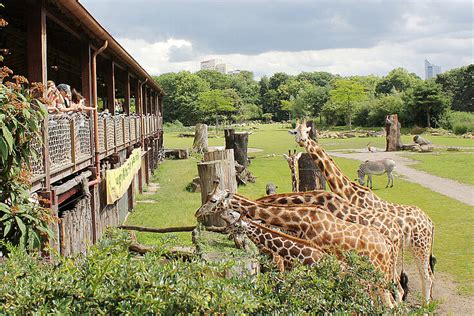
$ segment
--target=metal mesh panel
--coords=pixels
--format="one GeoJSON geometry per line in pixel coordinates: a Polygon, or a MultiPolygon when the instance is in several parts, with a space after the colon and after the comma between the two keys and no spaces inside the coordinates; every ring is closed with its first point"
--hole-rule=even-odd
{"type": "Polygon", "coordinates": [[[124,142],[127,143],[130,141],[130,118],[129,116],[125,116],[123,121],[124,127],[124,142]]]}
{"type": "Polygon", "coordinates": [[[130,139],[131,141],[135,141],[136,139],[136,119],[132,117],[130,119],[130,139]]]}
{"type": "Polygon", "coordinates": [[[104,124],[105,120],[103,116],[99,116],[98,119],[98,128],[99,146],[99,152],[101,153],[105,151],[105,138],[104,140],[105,135],[104,130],[104,124]]]}
{"type": "Polygon", "coordinates": [[[91,148],[91,131],[92,133],[91,123],[90,119],[83,114],[77,113],[74,116],[74,124],[75,142],[74,147],[75,145],[76,160],[79,160],[90,157],[91,153],[92,153],[91,148]]]}
{"type": "Polygon", "coordinates": [[[31,142],[31,146],[35,152],[36,153],[35,157],[31,160],[30,165],[32,175],[35,176],[42,175],[44,172],[43,154],[42,147],[42,142],[40,138],[41,137],[39,137],[34,136],[31,142]]]}
{"type": "Polygon", "coordinates": [[[141,137],[142,131],[141,133],[141,128],[142,122],[141,118],[137,117],[139,118],[136,118],[137,128],[137,138],[140,139],[141,137]]]}
{"type": "Polygon", "coordinates": [[[71,117],[66,114],[60,114],[56,115],[50,115],[48,125],[48,140],[51,169],[54,170],[63,166],[67,164],[71,163],[71,148],[70,129],[70,125],[71,117]]]}
{"type": "Polygon", "coordinates": [[[123,130],[123,120],[122,116],[115,116],[114,119],[115,127],[115,131],[116,145],[118,146],[123,144],[124,143],[123,130]]]}
{"type": "Polygon", "coordinates": [[[114,148],[115,146],[115,134],[114,121],[113,117],[108,117],[106,118],[106,122],[107,140],[106,138],[107,144],[107,149],[110,150],[114,148]]]}

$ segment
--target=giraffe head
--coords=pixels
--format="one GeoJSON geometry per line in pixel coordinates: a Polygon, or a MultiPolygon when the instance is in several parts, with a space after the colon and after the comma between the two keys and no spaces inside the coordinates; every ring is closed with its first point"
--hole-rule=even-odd
{"type": "Polygon", "coordinates": [[[283,154],[283,156],[287,161],[291,170],[293,168],[297,165],[297,163],[302,154],[302,152],[298,152],[297,154],[295,149],[292,155],[291,150],[290,151],[289,149],[288,154],[289,155],[283,154]]]}
{"type": "Polygon", "coordinates": [[[199,219],[206,215],[220,213],[227,209],[228,204],[230,199],[232,198],[233,194],[227,190],[221,190],[217,187],[219,187],[219,181],[215,179],[213,189],[209,194],[206,201],[195,213],[195,217],[199,219]]]}
{"type": "Polygon", "coordinates": [[[302,147],[304,146],[305,142],[309,140],[310,139],[309,134],[311,127],[307,127],[306,124],[306,120],[303,120],[301,123],[297,120],[296,127],[294,130],[290,130],[289,133],[295,135],[295,139],[298,144],[302,147]]]}

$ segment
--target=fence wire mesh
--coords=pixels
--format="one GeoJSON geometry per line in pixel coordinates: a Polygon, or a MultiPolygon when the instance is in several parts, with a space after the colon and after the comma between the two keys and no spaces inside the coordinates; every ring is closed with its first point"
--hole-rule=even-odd
{"type": "Polygon", "coordinates": [[[74,133],[76,161],[91,157],[92,152],[91,143],[91,134],[92,130],[91,125],[91,121],[86,115],[79,113],[73,114],[74,122],[74,133]]]}
{"type": "Polygon", "coordinates": [[[107,136],[106,137],[107,145],[107,149],[110,150],[114,148],[115,146],[115,125],[113,117],[110,117],[110,116],[105,119],[106,125],[107,136]]]}
{"type": "Polygon", "coordinates": [[[119,146],[123,144],[124,143],[123,126],[123,117],[121,116],[114,116],[115,132],[115,140],[116,146],[119,146]]]}
{"type": "Polygon", "coordinates": [[[123,121],[124,131],[124,142],[127,143],[130,141],[130,117],[126,116],[125,116],[123,121]]]}
{"type": "Polygon", "coordinates": [[[130,139],[131,141],[135,141],[136,139],[136,119],[133,117],[131,117],[130,120],[130,139]]]}
{"type": "Polygon", "coordinates": [[[50,115],[48,121],[48,141],[51,170],[57,169],[72,162],[71,155],[71,116],[64,114],[60,114],[56,115],[50,115]]]}
{"type": "Polygon", "coordinates": [[[106,144],[105,139],[105,120],[103,116],[99,116],[98,119],[98,129],[99,147],[99,152],[102,153],[104,152],[106,147],[105,144],[106,144]]]}
{"type": "Polygon", "coordinates": [[[35,153],[35,156],[31,159],[30,164],[30,169],[33,177],[35,177],[43,174],[44,173],[43,152],[42,147],[43,149],[42,137],[38,135],[37,137],[33,137],[31,144],[31,146],[35,153]]]}

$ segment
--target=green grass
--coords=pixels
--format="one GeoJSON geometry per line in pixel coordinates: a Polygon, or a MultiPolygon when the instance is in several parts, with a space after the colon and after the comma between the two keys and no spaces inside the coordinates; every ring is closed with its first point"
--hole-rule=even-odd
{"type": "MultiPolygon", "coordinates": [[[[459,291],[464,294],[474,294],[474,264],[473,260],[474,246],[474,210],[467,205],[434,192],[419,185],[399,179],[395,179],[395,188],[385,189],[385,177],[374,177],[374,192],[383,198],[396,203],[416,205],[429,214],[436,226],[434,252],[438,259],[437,270],[448,273],[457,281],[459,291]]],[[[154,177],[161,187],[156,194],[144,198],[157,200],[157,204],[139,204],[128,219],[128,224],[140,225],[153,227],[186,226],[195,224],[194,213],[200,205],[200,193],[189,193],[183,189],[197,174],[197,166],[199,159],[177,160],[167,160],[160,167],[154,177]]],[[[249,138],[249,147],[264,149],[263,151],[249,154],[256,157],[249,166],[252,173],[257,176],[257,183],[238,188],[240,193],[252,199],[264,195],[266,183],[273,182],[278,185],[278,192],[287,192],[291,190],[290,172],[287,164],[281,155],[291,149],[303,150],[294,143],[294,138],[280,125],[261,125],[249,138]]],[[[345,148],[362,148],[371,140],[376,147],[383,147],[384,138],[354,138],[339,140],[325,139],[320,141],[326,149],[345,148]]],[[[177,133],[166,133],[165,138],[165,148],[180,148],[192,146],[192,138],[176,138],[177,133]]],[[[360,162],[354,160],[334,158],[345,174],[354,174],[360,162]]],[[[467,143],[465,139],[448,137],[430,137],[435,144],[443,143],[448,146],[462,146],[467,143]]],[[[154,244],[154,234],[138,233],[139,241],[148,244],[154,244]]],[[[210,138],[209,146],[224,145],[224,138],[210,138]]],[[[190,244],[190,233],[183,233],[177,235],[184,244],[190,244]]],[[[457,166],[467,171],[466,163],[457,166]]],[[[436,160],[432,161],[431,165],[436,165],[436,160]]],[[[419,155],[424,159],[429,156],[419,155]]],[[[418,282],[416,276],[413,282],[418,282]]]]}
{"type": "Polygon", "coordinates": [[[454,180],[467,184],[474,185],[474,152],[446,152],[434,151],[436,152],[409,155],[408,158],[419,161],[422,163],[411,165],[410,167],[428,172],[428,173],[442,177],[454,180]]]}

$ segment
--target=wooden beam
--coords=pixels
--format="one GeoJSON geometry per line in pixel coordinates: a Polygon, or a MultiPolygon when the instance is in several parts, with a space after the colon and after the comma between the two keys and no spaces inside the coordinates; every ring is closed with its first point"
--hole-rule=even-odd
{"type": "Polygon", "coordinates": [[[135,98],[136,114],[139,115],[143,114],[142,113],[142,92],[140,80],[137,79],[137,83],[136,87],[135,98]]]}
{"type": "MultiPolygon", "coordinates": [[[[28,3],[27,18],[27,64],[28,78],[30,82],[40,82],[47,86],[47,41],[46,18],[46,13],[44,9],[44,4],[42,0],[36,0],[28,3]]],[[[45,178],[45,190],[49,191],[51,186],[49,153],[48,146],[42,146],[42,153],[45,178]]],[[[43,121],[41,133],[43,144],[48,144],[48,118],[46,117],[43,121]]]]}
{"type": "Polygon", "coordinates": [[[91,65],[91,51],[89,42],[82,42],[81,57],[81,64],[82,94],[85,98],[85,104],[90,107],[92,103],[92,96],[91,65]]]}
{"type": "Polygon", "coordinates": [[[128,71],[127,71],[125,75],[125,84],[124,101],[123,108],[124,112],[126,115],[130,115],[130,75],[128,71]]]}
{"type": "Polygon", "coordinates": [[[105,81],[107,90],[107,108],[112,115],[116,114],[115,113],[115,70],[114,72],[115,63],[112,61],[107,61],[108,65],[107,64],[107,69],[105,77],[105,81]]]}

